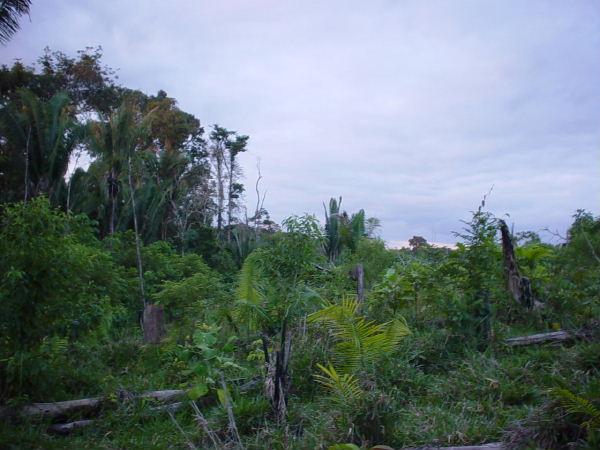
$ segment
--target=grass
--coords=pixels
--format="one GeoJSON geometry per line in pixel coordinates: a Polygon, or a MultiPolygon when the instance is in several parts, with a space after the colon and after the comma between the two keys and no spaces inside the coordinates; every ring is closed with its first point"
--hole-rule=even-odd
{"type": "MultiPolygon", "coordinates": [[[[350,411],[357,435],[374,444],[387,444],[395,448],[428,444],[463,445],[500,440],[505,430],[515,422],[526,418],[531,412],[549,399],[548,389],[562,385],[575,392],[584,391],[590,383],[597,382],[600,369],[600,343],[579,342],[571,346],[549,345],[516,348],[498,347],[481,352],[467,350],[455,355],[446,351],[444,333],[433,330],[417,332],[394,354],[365,378],[373,381],[366,389],[369,397],[359,411],[350,411]]],[[[49,422],[0,423],[0,449],[170,449],[187,448],[186,439],[166,414],[153,414],[149,412],[150,403],[134,402],[103,412],[94,425],[66,437],[50,436],[45,431],[49,422]]],[[[325,448],[329,444],[345,441],[349,436],[339,425],[339,411],[334,410],[319,388],[303,389],[302,384],[312,383],[307,377],[307,368],[298,368],[296,382],[299,386],[290,400],[288,426],[285,430],[268,420],[269,406],[262,395],[260,385],[253,391],[236,397],[234,410],[238,426],[248,449],[281,448],[306,449],[325,448]]],[[[86,373],[105,366],[105,372],[95,375],[99,381],[95,393],[87,385],[78,395],[116,392],[117,388],[135,391],[175,388],[182,382],[178,368],[168,359],[170,344],[160,347],[143,347],[137,339],[125,339],[99,350],[97,356],[100,361],[81,359],[80,372],[86,373]]],[[[177,414],[177,421],[188,437],[202,449],[203,434],[195,422],[189,408],[177,414]]],[[[227,418],[219,404],[206,408],[206,415],[216,431],[227,428],[227,418]]],[[[313,360],[305,354],[303,363],[313,360]]]]}

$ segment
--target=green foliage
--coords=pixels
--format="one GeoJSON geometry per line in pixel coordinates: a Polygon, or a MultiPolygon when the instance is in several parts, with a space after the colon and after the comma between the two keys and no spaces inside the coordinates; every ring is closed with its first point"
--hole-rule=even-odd
{"type": "Polygon", "coordinates": [[[191,342],[177,346],[171,353],[172,364],[177,366],[183,363],[186,367],[181,373],[187,380],[186,385],[192,385],[187,395],[191,400],[195,400],[207,394],[210,388],[214,389],[219,382],[222,375],[239,374],[244,369],[236,363],[233,354],[235,347],[236,336],[231,336],[223,343],[219,341],[219,327],[203,324],[194,331],[191,342]]]}
{"type": "Polygon", "coordinates": [[[401,340],[410,333],[405,321],[400,318],[381,324],[377,324],[357,314],[358,302],[354,299],[345,298],[339,304],[330,304],[309,316],[309,322],[321,322],[329,326],[333,335],[337,341],[335,348],[336,352],[334,358],[338,366],[342,368],[344,373],[352,373],[364,368],[369,364],[379,359],[384,355],[394,350],[401,340]]]}
{"type": "Polygon", "coordinates": [[[553,396],[560,400],[561,403],[565,408],[569,414],[580,414],[586,416],[588,419],[582,423],[582,426],[589,429],[600,429],[600,410],[587,399],[576,395],[567,389],[559,388],[555,388],[550,391],[553,396]]]}
{"type": "Polygon", "coordinates": [[[45,102],[29,90],[19,90],[19,96],[0,110],[0,132],[5,140],[3,151],[7,154],[0,161],[2,172],[8,172],[19,185],[6,185],[8,198],[2,196],[1,201],[27,199],[44,193],[55,206],[61,205],[66,195],[64,177],[67,170],[70,156],[79,138],[76,125],[71,116],[69,96],[63,92],[57,93],[45,102]],[[10,191],[15,192],[11,197],[10,191]]]}
{"type": "Polygon", "coordinates": [[[220,276],[202,262],[200,257],[195,255],[187,255],[183,257],[172,257],[186,269],[181,275],[185,276],[185,272],[193,271],[193,274],[184,278],[178,277],[174,280],[170,280],[166,277],[162,278],[164,282],[152,297],[155,302],[165,306],[167,317],[170,321],[178,323],[175,331],[181,336],[191,333],[196,322],[209,322],[221,319],[227,306],[226,289],[221,280],[220,276]]]}
{"type": "Polygon", "coordinates": [[[255,330],[260,329],[261,325],[268,322],[269,318],[264,295],[261,291],[259,284],[259,267],[258,258],[260,258],[260,252],[254,252],[245,261],[240,272],[237,290],[236,291],[236,317],[238,321],[244,321],[251,330],[255,330]]]}
{"type": "MultiPolygon", "coordinates": [[[[110,331],[113,318],[122,314],[118,301],[124,294],[125,282],[108,254],[94,240],[92,230],[85,218],[69,216],[51,208],[47,199],[40,197],[25,203],[19,203],[6,207],[2,216],[0,228],[0,307],[0,333],[2,341],[2,358],[11,358],[19,352],[26,352],[16,359],[12,359],[11,367],[24,358],[40,360],[35,356],[47,353],[43,343],[56,338],[80,339],[93,333],[105,338],[110,331]]],[[[36,385],[35,370],[24,373],[18,368],[20,382],[8,386],[21,392],[34,394],[36,385]],[[35,378],[28,379],[29,374],[35,378]]],[[[16,373],[12,369],[7,373],[4,368],[4,376],[12,377],[16,373]]]]}
{"type": "Polygon", "coordinates": [[[2,2],[2,7],[0,10],[0,43],[6,44],[10,39],[19,29],[19,18],[21,15],[28,14],[32,0],[10,0],[2,2]]]}
{"type": "Polygon", "coordinates": [[[366,236],[366,228],[365,213],[363,209],[349,217],[346,212],[341,211],[342,198],[337,199],[331,198],[329,204],[329,209],[323,204],[325,211],[325,241],[324,250],[331,264],[338,263],[344,247],[351,251],[355,251],[359,242],[362,237],[366,236]]]}
{"type": "Polygon", "coordinates": [[[347,443],[343,444],[335,444],[328,447],[328,450],[361,450],[359,449],[361,448],[354,444],[350,443],[347,443]]]}
{"type": "Polygon", "coordinates": [[[293,319],[305,313],[314,301],[316,295],[309,285],[316,272],[316,265],[320,260],[318,236],[314,218],[310,216],[299,218],[292,217],[286,220],[285,224],[289,231],[276,233],[271,240],[270,245],[256,249],[245,261],[240,273],[237,292],[236,317],[253,329],[273,329],[281,326],[284,320],[293,319]]]}
{"type": "Polygon", "coordinates": [[[365,238],[360,238],[357,243],[356,249],[351,258],[351,263],[363,263],[365,287],[370,290],[376,282],[380,280],[384,273],[393,265],[396,260],[396,256],[394,252],[385,248],[385,244],[383,240],[379,239],[365,238]]]}
{"type": "Polygon", "coordinates": [[[330,363],[327,367],[317,364],[317,366],[325,375],[318,374],[314,375],[315,380],[329,390],[331,397],[337,405],[345,408],[350,407],[360,399],[363,393],[358,380],[353,375],[346,373],[340,375],[330,363]]]}
{"type": "Polygon", "coordinates": [[[379,313],[390,313],[394,315],[400,310],[404,308],[414,311],[414,318],[417,319],[423,306],[423,297],[427,298],[431,298],[429,295],[434,288],[436,269],[438,268],[431,264],[415,259],[407,263],[400,263],[388,269],[382,277],[380,282],[374,286],[371,296],[369,305],[371,310],[379,310],[379,313]]]}

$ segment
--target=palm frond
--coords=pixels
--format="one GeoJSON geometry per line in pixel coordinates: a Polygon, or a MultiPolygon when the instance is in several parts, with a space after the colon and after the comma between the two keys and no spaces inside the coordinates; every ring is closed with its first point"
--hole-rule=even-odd
{"type": "Polygon", "coordinates": [[[345,298],[339,303],[329,304],[322,309],[308,316],[309,321],[312,322],[342,321],[346,318],[352,318],[356,314],[358,307],[358,303],[355,299],[349,298],[345,298]]]}
{"type": "Polygon", "coordinates": [[[560,388],[555,388],[550,390],[550,393],[559,400],[568,413],[573,414],[581,414],[590,418],[581,425],[587,428],[600,428],[600,410],[593,405],[590,401],[582,397],[578,396],[566,389],[560,388]]]}
{"type": "Polygon", "coordinates": [[[259,285],[259,270],[256,258],[256,254],[252,254],[245,260],[240,272],[236,294],[236,307],[235,314],[238,319],[246,322],[250,328],[254,328],[269,318],[264,305],[265,297],[259,285]]]}
{"type": "Polygon", "coordinates": [[[314,375],[315,380],[329,390],[335,400],[344,405],[347,405],[356,401],[362,396],[363,392],[357,379],[351,374],[339,374],[331,363],[326,367],[318,363],[317,366],[325,375],[314,375]]]}
{"type": "Polygon", "coordinates": [[[13,35],[20,29],[18,20],[21,15],[28,14],[32,0],[3,0],[0,4],[0,43],[7,43],[13,35]]]}
{"type": "Polygon", "coordinates": [[[356,299],[346,298],[338,304],[331,304],[309,316],[309,321],[326,323],[330,327],[332,335],[336,338],[335,354],[334,360],[344,373],[353,373],[367,364],[375,362],[384,355],[393,351],[402,339],[411,333],[404,319],[396,319],[383,324],[378,324],[372,321],[367,321],[364,317],[357,315],[358,303],[356,299]]]}

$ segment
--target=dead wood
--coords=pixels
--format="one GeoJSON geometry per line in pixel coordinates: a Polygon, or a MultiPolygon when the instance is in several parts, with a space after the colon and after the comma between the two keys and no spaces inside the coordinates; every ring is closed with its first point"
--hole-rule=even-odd
{"type": "Polygon", "coordinates": [[[356,291],[357,289],[357,299],[359,304],[363,302],[365,298],[364,274],[364,268],[362,263],[359,263],[352,269],[351,274],[352,278],[357,281],[356,291]]]}
{"type": "Polygon", "coordinates": [[[164,309],[162,305],[147,304],[144,309],[143,314],[143,327],[144,343],[159,344],[164,336],[165,335],[164,316],[164,309]]]}
{"type": "Polygon", "coordinates": [[[96,421],[92,420],[80,420],[72,422],[60,424],[55,424],[48,427],[47,432],[51,434],[62,435],[67,435],[71,433],[76,430],[92,425],[96,421]]]}
{"type": "Polygon", "coordinates": [[[504,446],[500,443],[490,443],[486,444],[472,446],[460,446],[442,447],[434,445],[428,445],[417,447],[405,448],[402,450],[503,450],[504,446]]]}
{"type": "MultiPolygon", "coordinates": [[[[0,408],[0,418],[22,417],[37,418],[55,418],[78,414],[83,415],[88,415],[96,412],[105,404],[109,404],[109,398],[105,397],[95,397],[82,399],[55,402],[37,403],[26,405],[16,409],[6,407],[0,408]]],[[[162,390],[158,391],[151,391],[140,394],[134,394],[124,391],[120,391],[118,397],[119,401],[126,401],[131,399],[140,398],[153,399],[160,402],[167,403],[182,397],[185,395],[186,391],[182,390],[162,390]]]]}
{"type": "Polygon", "coordinates": [[[507,346],[522,346],[540,344],[550,342],[566,342],[579,338],[579,333],[568,331],[563,330],[563,331],[550,332],[524,336],[509,338],[504,341],[507,346]]]}
{"type": "Polygon", "coordinates": [[[502,246],[504,261],[504,266],[507,288],[517,303],[529,309],[533,308],[534,302],[530,280],[520,274],[517,264],[514,248],[507,225],[502,219],[499,222],[502,241],[502,246]]]}

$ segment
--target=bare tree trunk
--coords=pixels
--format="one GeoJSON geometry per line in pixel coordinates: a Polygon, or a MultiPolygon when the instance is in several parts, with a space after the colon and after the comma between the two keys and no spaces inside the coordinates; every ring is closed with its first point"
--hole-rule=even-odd
{"type": "Polygon", "coordinates": [[[281,334],[280,347],[270,359],[268,366],[267,381],[267,393],[277,420],[280,423],[285,423],[287,414],[287,400],[290,384],[288,369],[291,351],[291,333],[287,328],[287,320],[284,320],[282,327],[281,334]]]}
{"type": "MultiPolygon", "coordinates": [[[[74,172],[70,176],[67,188],[67,197],[66,206],[67,212],[70,212],[70,201],[71,195],[72,179],[74,172]]],[[[74,167],[77,168],[78,162],[82,151],[80,146],[76,157],[74,167]]]]}
{"type": "Polygon", "coordinates": [[[144,309],[143,314],[143,326],[144,342],[154,344],[159,344],[165,333],[164,324],[164,309],[162,305],[147,304],[144,309]]]}
{"type": "Polygon", "coordinates": [[[28,199],[29,185],[29,147],[31,131],[31,126],[29,126],[28,129],[28,133],[26,143],[25,167],[25,171],[24,192],[24,202],[26,203],[28,199]]]}
{"type": "Polygon", "coordinates": [[[115,231],[116,209],[117,185],[117,178],[115,174],[113,169],[110,169],[107,181],[108,183],[109,210],[109,234],[113,235],[115,231]]]}
{"type": "Polygon", "coordinates": [[[362,263],[358,263],[352,270],[351,274],[353,279],[357,282],[357,298],[359,305],[364,301],[365,297],[364,274],[364,268],[362,263]]]}
{"type": "Polygon", "coordinates": [[[133,182],[132,177],[132,172],[131,157],[128,155],[128,179],[130,191],[130,199],[132,206],[134,226],[136,250],[137,266],[138,270],[140,294],[141,294],[141,298],[144,308],[146,305],[145,288],[144,283],[141,250],[136,208],[133,182]]]}
{"type": "Polygon", "coordinates": [[[133,215],[136,249],[136,253],[141,297],[144,310],[142,323],[144,342],[155,344],[159,343],[164,334],[164,312],[162,306],[157,306],[147,303],[145,295],[145,290],[141,250],[141,244],[138,225],[132,174],[131,156],[128,156],[128,178],[133,215]]]}
{"type": "Polygon", "coordinates": [[[216,151],[216,158],[217,180],[217,231],[219,236],[221,236],[223,225],[224,196],[223,164],[223,159],[222,148],[219,147],[216,151]]]}
{"type": "Polygon", "coordinates": [[[258,242],[258,226],[259,216],[262,212],[267,192],[265,192],[261,199],[259,187],[260,182],[263,177],[262,176],[260,165],[260,160],[258,160],[257,165],[258,177],[256,181],[255,188],[257,199],[255,211],[254,216],[254,236],[255,242],[258,242]]]}
{"type": "Polygon", "coordinates": [[[531,284],[529,279],[520,275],[517,264],[514,249],[508,228],[504,220],[499,220],[502,239],[502,244],[504,260],[504,266],[507,285],[507,288],[517,303],[529,309],[533,308],[534,302],[533,295],[531,289],[531,284]]]}
{"type": "Polygon", "coordinates": [[[234,174],[235,162],[235,158],[233,154],[230,149],[230,157],[228,175],[228,193],[227,216],[227,241],[230,242],[231,240],[231,225],[233,213],[233,198],[232,200],[233,193],[232,191],[234,174]]]}

